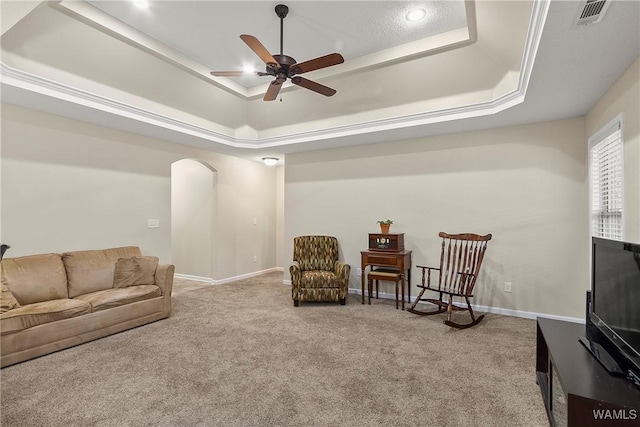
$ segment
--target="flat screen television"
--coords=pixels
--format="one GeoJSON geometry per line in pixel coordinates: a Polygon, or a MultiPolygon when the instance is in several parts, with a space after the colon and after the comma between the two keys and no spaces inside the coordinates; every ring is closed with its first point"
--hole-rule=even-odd
{"type": "Polygon", "coordinates": [[[592,237],[591,302],[587,322],[587,340],[582,341],[610,372],[625,375],[637,385],[640,380],[640,244],[592,237]]]}

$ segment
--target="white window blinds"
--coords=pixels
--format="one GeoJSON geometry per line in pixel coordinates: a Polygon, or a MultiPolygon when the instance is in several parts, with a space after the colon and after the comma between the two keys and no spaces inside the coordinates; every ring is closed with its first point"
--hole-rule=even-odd
{"type": "Polygon", "coordinates": [[[590,143],[592,205],[591,209],[592,223],[592,235],[615,240],[622,240],[623,234],[623,147],[621,121],[617,121],[600,132],[590,143]]]}

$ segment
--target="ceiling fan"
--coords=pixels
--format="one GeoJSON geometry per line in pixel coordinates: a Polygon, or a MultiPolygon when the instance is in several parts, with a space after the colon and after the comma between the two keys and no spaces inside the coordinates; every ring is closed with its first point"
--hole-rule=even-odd
{"type": "MultiPolygon", "coordinates": [[[[239,37],[266,63],[266,72],[254,72],[259,76],[271,76],[276,77],[269,86],[264,96],[263,101],[272,101],[276,99],[283,83],[289,78],[293,84],[297,85],[326,96],[331,96],[335,94],[336,90],[318,83],[299,76],[304,73],[343,63],[345,59],[338,53],[333,53],[303,62],[297,64],[295,59],[283,54],[283,22],[288,13],[289,9],[286,5],[280,4],[275,7],[276,14],[280,19],[280,54],[272,55],[256,37],[244,34],[239,37]]],[[[212,71],[211,75],[229,77],[248,75],[242,71],[212,71]]]]}

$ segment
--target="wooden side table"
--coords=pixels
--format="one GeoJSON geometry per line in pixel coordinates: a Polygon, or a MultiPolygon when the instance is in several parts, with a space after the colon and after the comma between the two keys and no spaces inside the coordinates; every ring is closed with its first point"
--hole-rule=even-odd
{"type": "Polygon", "coordinates": [[[408,286],[407,287],[408,302],[410,302],[411,270],[411,261],[412,251],[408,250],[404,250],[395,252],[386,252],[371,250],[361,251],[361,270],[362,304],[365,304],[365,282],[367,274],[366,267],[378,267],[391,268],[398,271],[401,275],[402,310],[406,309],[404,297],[405,289],[405,277],[408,286]]]}

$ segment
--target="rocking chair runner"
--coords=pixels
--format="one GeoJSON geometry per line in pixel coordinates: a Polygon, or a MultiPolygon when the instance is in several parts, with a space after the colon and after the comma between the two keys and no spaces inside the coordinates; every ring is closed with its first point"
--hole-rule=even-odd
{"type": "Polygon", "coordinates": [[[447,312],[447,318],[443,323],[449,326],[461,329],[470,327],[479,323],[484,318],[484,314],[476,318],[470,304],[469,298],[473,297],[473,291],[487,246],[487,242],[493,237],[490,233],[484,236],[469,233],[459,234],[448,234],[440,231],[439,235],[442,239],[442,246],[439,268],[432,267],[416,266],[422,269],[422,283],[417,285],[421,290],[408,311],[420,315],[429,315],[447,312]],[[470,311],[471,323],[462,324],[451,321],[451,315],[454,310],[470,311]],[[426,301],[438,306],[437,311],[420,311],[415,308],[420,301],[426,301]],[[439,299],[421,298],[426,290],[434,291],[439,293],[439,299]],[[453,305],[453,296],[465,298],[467,307],[453,305]],[[443,295],[448,295],[447,301],[443,301],[443,295]],[[431,273],[438,272],[437,276],[431,273]]]}

